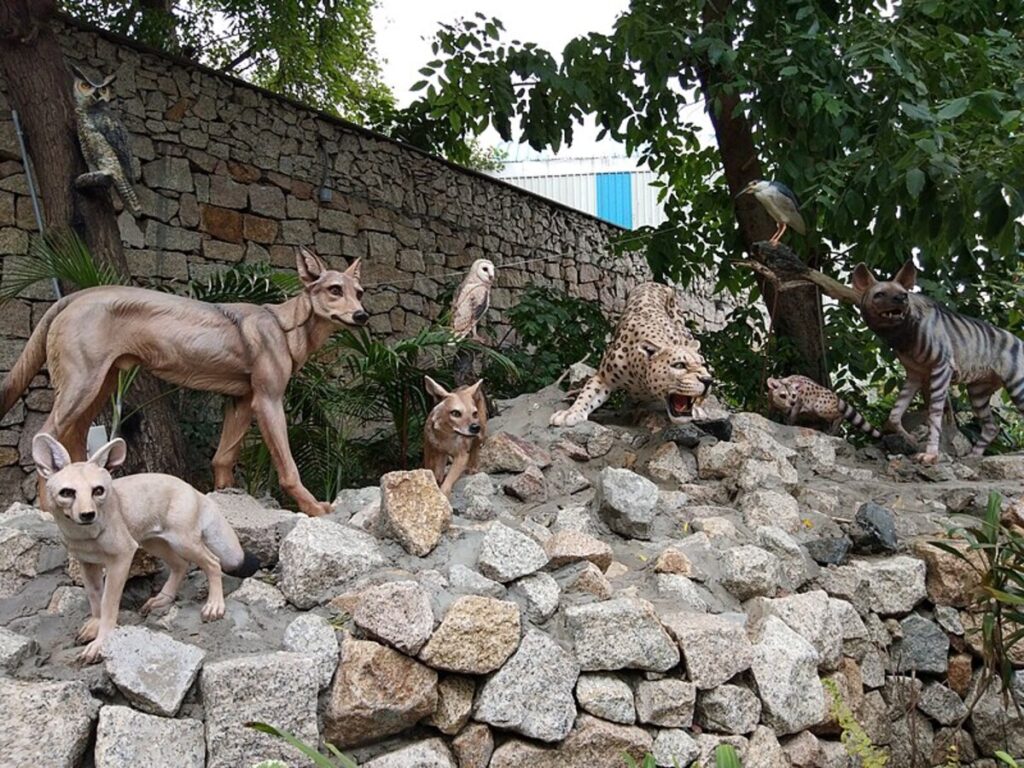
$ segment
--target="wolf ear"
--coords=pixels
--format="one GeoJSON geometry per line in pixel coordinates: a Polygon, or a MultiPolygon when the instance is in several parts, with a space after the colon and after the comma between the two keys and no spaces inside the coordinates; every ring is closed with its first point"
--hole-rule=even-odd
{"type": "Polygon", "coordinates": [[[852,277],[852,284],[854,289],[862,293],[866,291],[876,284],[877,280],[866,265],[862,262],[855,267],[852,277]]]}
{"type": "Polygon", "coordinates": [[[474,399],[479,391],[483,383],[483,378],[477,380],[474,384],[466,388],[465,393],[470,399],[474,399]]]}
{"type": "Polygon", "coordinates": [[[328,268],[321,259],[314,253],[310,250],[301,245],[297,247],[296,266],[300,279],[305,286],[309,286],[317,281],[328,268]]]}
{"type": "Polygon", "coordinates": [[[117,467],[123,464],[126,458],[127,450],[126,444],[124,440],[120,438],[115,438],[101,447],[89,457],[88,462],[109,470],[117,467]]]}
{"type": "Polygon", "coordinates": [[[917,269],[912,259],[908,259],[894,277],[893,281],[898,283],[909,291],[913,289],[916,285],[917,269]]]}
{"type": "Polygon", "coordinates": [[[57,440],[47,433],[38,433],[32,440],[32,454],[38,474],[44,478],[48,478],[68,465],[72,463],[69,453],[57,440]]]}
{"type": "Polygon", "coordinates": [[[778,379],[770,377],[767,381],[768,390],[773,391],[781,386],[781,381],[778,379]]]}
{"type": "Polygon", "coordinates": [[[345,271],[345,274],[347,274],[357,281],[361,280],[360,279],[360,272],[361,258],[357,258],[345,271]]]}
{"type": "Polygon", "coordinates": [[[429,376],[424,376],[424,380],[427,391],[438,400],[441,400],[449,396],[450,392],[448,391],[429,376]]]}

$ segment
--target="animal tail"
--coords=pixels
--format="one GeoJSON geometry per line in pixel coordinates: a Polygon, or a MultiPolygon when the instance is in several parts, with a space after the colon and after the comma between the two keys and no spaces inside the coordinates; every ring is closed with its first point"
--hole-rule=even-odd
{"type": "Polygon", "coordinates": [[[243,549],[235,532],[223,514],[213,501],[204,498],[201,520],[203,542],[220,559],[222,571],[227,574],[243,578],[253,575],[262,565],[257,557],[243,549]]]}
{"type": "Polygon", "coordinates": [[[120,197],[125,206],[133,216],[137,218],[142,215],[142,207],[132,184],[128,179],[117,173],[114,177],[114,183],[120,197]]]}
{"type": "Polygon", "coordinates": [[[28,386],[32,379],[44,365],[47,353],[46,342],[49,329],[54,319],[76,296],[72,295],[60,299],[49,308],[34,329],[23,351],[0,386],[0,418],[8,413],[28,386]]]}
{"type": "Polygon", "coordinates": [[[839,404],[843,412],[843,418],[854,426],[875,439],[881,439],[882,433],[869,422],[854,408],[840,398],[839,404]]]}

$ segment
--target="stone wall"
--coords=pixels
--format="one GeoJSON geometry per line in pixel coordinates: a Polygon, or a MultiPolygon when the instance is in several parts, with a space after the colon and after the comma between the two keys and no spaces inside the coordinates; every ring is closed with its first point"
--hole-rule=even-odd
{"type": "MultiPolygon", "coordinates": [[[[620,230],[601,221],[214,72],[139,47],[114,36],[68,23],[58,31],[67,58],[93,72],[116,73],[117,109],[130,131],[141,178],[136,185],[145,214],[137,221],[124,211],[118,221],[132,275],[143,284],[204,278],[227,265],[265,260],[282,268],[293,268],[295,245],[310,245],[333,266],[363,256],[364,301],[375,333],[395,337],[416,332],[442,310],[437,301],[475,258],[488,257],[499,267],[490,316],[501,338],[502,312],[515,304],[517,291],[532,284],[552,285],[616,311],[631,285],[649,275],[642,255],[613,256],[607,244],[620,230]]],[[[36,225],[7,100],[0,90],[0,253],[6,258],[27,253],[36,225]]],[[[27,441],[50,404],[42,376],[33,392],[0,423],[0,488],[11,486],[29,460],[27,441]]],[[[0,324],[0,372],[8,371],[53,295],[47,284],[4,307],[0,324]]],[[[693,298],[694,319],[721,320],[713,301],[693,298]]]]}

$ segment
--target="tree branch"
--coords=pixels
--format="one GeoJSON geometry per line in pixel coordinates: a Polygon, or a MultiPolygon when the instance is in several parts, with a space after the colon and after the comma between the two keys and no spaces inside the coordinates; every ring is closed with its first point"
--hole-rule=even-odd
{"type": "Polygon", "coordinates": [[[780,292],[812,284],[817,286],[827,295],[839,301],[856,305],[860,303],[861,293],[816,270],[806,266],[792,250],[784,245],[774,245],[764,241],[759,241],[754,244],[753,251],[760,260],[741,260],[734,263],[752,270],[766,279],[780,292]]]}

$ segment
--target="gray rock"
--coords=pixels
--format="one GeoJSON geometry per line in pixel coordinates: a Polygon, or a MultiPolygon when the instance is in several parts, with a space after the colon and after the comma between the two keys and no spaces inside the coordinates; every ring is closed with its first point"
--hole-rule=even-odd
{"type": "Polygon", "coordinates": [[[135,707],[151,714],[173,717],[177,712],[186,694],[196,679],[206,652],[195,646],[179,642],[165,634],[136,626],[124,626],[116,629],[106,642],[104,648],[105,668],[111,679],[120,691],[135,707]]]}
{"type": "Polygon", "coordinates": [[[808,553],[791,535],[777,527],[761,527],[756,530],[757,545],[779,558],[781,586],[790,591],[797,591],[820,572],[818,566],[808,553]]]}
{"type": "Polygon", "coordinates": [[[744,756],[744,768],[791,768],[790,763],[774,732],[769,728],[763,725],[757,727],[749,740],[747,749],[744,756]]]}
{"type": "Polygon", "coordinates": [[[627,469],[608,467],[602,470],[597,487],[595,506],[602,520],[614,531],[626,537],[647,539],[651,537],[659,496],[657,486],[649,480],[627,469]]]}
{"type": "Polygon", "coordinates": [[[581,714],[568,737],[555,749],[544,747],[518,739],[510,739],[495,750],[489,768],[622,768],[624,753],[638,762],[652,749],[652,737],[640,728],[609,723],[585,714],[581,714]]]}
{"type": "Polygon", "coordinates": [[[38,647],[34,639],[16,633],[0,626],[0,672],[10,674],[27,658],[36,652],[38,647]]]}
{"type": "Polygon", "coordinates": [[[895,520],[892,511],[885,507],[871,502],[867,502],[859,507],[855,516],[855,523],[856,529],[853,538],[855,550],[862,553],[895,552],[898,548],[895,520]]]}
{"type": "MultiPolygon", "coordinates": [[[[971,731],[980,754],[993,757],[996,750],[1002,750],[1013,756],[1024,754],[1024,715],[1020,712],[1024,705],[1024,670],[1016,670],[1011,679],[1010,692],[1014,701],[1005,701],[997,683],[989,684],[975,704],[970,717],[971,731]]],[[[979,675],[975,680],[967,699],[972,702],[977,694],[977,687],[980,683],[979,675]]]]}
{"type": "Polygon", "coordinates": [[[847,561],[852,547],[852,541],[847,535],[839,536],[824,536],[804,542],[806,549],[811,558],[820,565],[841,565],[847,561]]]}
{"type": "Polygon", "coordinates": [[[666,678],[660,680],[640,681],[636,686],[635,702],[638,720],[642,723],[671,728],[688,728],[692,725],[696,695],[696,686],[692,683],[673,678],[666,678]]]}
{"type": "Polygon", "coordinates": [[[760,595],[773,596],[777,590],[781,580],[781,563],[776,556],[759,547],[748,545],[731,549],[724,553],[721,559],[722,576],[721,581],[722,585],[741,601],[760,595]]]}
{"type": "Polygon", "coordinates": [[[795,733],[821,721],[825,713],[824,691],[817,673],[819,657],[812,645],[788,627],[781,619],[770,615],[764,621],[760,629],[760,635],[755,643],[751,671],[764,708],[763,720],[780,735],[795,733]]]}
{"type": "Polygon", "coordinates": [[[452,742],[452,747],[455,753],[459,768],[488,768],[494,751],[494,740],[490,727],[479,723],[471,723],[460,732],[452,742]]]}
{"type": "Polygon", "coordinates": [[[733,621],[723,616],[695,613],[675,613],[665,617],[665,625],[682,650],[688,677],[701,690],[715,688],[751,666],[753,655],[753,648],[747,636],[743,621],[733,621]]]}
{"type": "Polygon", "coordinates": [[[753,530],[765,526],[774,526],[791,534],[802,529],[799,504],[793,496],[783,491],[769,490],[756,490],[742,496],[737,504],[743,515],[743,523],[753,530]]]}
{"type": "Polygon", "coordinates": [[[360,592],[357,606],[352,614],[353,622],[370,637],[392,646],[409,655],[416,655],[428,640],[434,628],[434,616],[428,594],[416,581],[400,581],[376,585],[360,592]]]}
{"type": "Polygon", "coordinates": [[[903,637],[895,643],[890,654],[897,664],[897,672],[915,671],[941,674],[946,672],[948,665],[949,639],[947,634],[936,624],[917,614],[912,614],[900,622],[903,637]]]}
{"type": "Polygon", "coordinates": [[[577,716],[573,690],[580,670],[574,658],[546,634],[533,629],[526,634],[517,650],[504,666],[484,683],[477,698],[474,710],[474,719],[539,740],[551,742],[560,741],[568,735],[577,716]]]}
{"type": "Polygon", "coordinates": [[[551,464],[551,457],[548,451],[515,435],[505,432],[499,432],[488,437],[481,450],[479,460],[479,470],[488,473],[522,473],[531,465],[543,469],[551,464]]]}
{"type": "Polygon", "coordinates": [[[688,451],[683,451],[673,442],[664,442],[655,452],[648,463],[647,472],[652,478],[665,482],[674,482],[678,485],[691,482],[697,478],[697,468],[695,456],[688,451]]]}
{"type": "Polygon", "coordinates": [[[415,743],[371,760],[363,764],[363,768],[456,768],[456,763],[447,745],[439,737],[415,743]]]}
{"type": "Polygon", "coordinates": [[[346,522],[355,518],[361,520],[371,519],[379,514],[381,502],[381,491],[379,486],[369,486],[364,488],[352,489],[344,489],[339,492],[332,504],[331,518],[337,518],[337,522],[346,522]]]}
{"type": "Polygon", "coordinates": [[[502,583],[506,583],[538,571],[547,564],[548,558],[542,547],[529,537],[496,521],[488,531],[482,543],[478,563],[480,572],[487,577],[502,583]]]}
{"type": "Polygon", "coordinates": [[[679,574],[667,573],[657,573],[655,577],[655,589],[660,598],[671,599],[675,607],[694,612],[706,612],[708,607],[696,584],[688,578],[679,574]]]}
{"type": "Polygon", "coordinates": [[[231,593],[228,597],[243,604],[252,606],[257,605],[262,605],[271,610],[279,610],[284,608],[287,603],[287,599],[281,591],[274,586],[256,578],[246,578],[240,587],[231,593]]]}
{"type": "Polygon", "coordinates": [[[582,709],[597,717],[616,723],[630,725],[636,722],[636,711],[633,692],[628,684],[615,675],[591,673],[579,675],[576,687],[576,699],[582,709]]]}
{"type": "Polygon", "coordinates": [[[506,495],[523,502],[540,502],[546,500],[548,495],[547,481],[540,469],[532,465],[526,468],[523,472],[515,475],[503,483],[502,488],[506,495]]]}
{"type": "Polygon", "coordinates": [[[559,586],[555,579],[548,573],[536,573],[517,580],[512,585],[512,596],[521,603],[528,619],[536,625],[546,621],[554,614],[558,607],[561,593],[559,586]]]}
{"type": "Polygon", "coordinates": [[[658,732],[654,740],[652,751],[656,766],[660,768],[674,768],[678,766],[688,766],[699,756],[699,750],[695,741],[685,730],[677,729],[663,729],[658,732]]]}
{"type": "Polygon", "coordinates": [[[717,765],[716,754],[719,747],[723,745],[729,745],[733,747],[740,760],[741,765],[746,765],[747,740],[743,737],[739,736],[700,733],[695,738],[698,750],[697,764],[703,766],[717,765]]]}
{"type": "Polygon", "coordinates": [[[666,671],[679,662],[679,650],[666,631],[652,605],[646,601],[632,598],[621,598],[593,604],[570,606],[564,610],[568,632],[574,643],[576,656],[582,669],[586,671],[613,670],[628,668],[658,671],[666,671]]]}
{"type": "Polygon", "coordinates": [[[0,700],[5,722],[0,732],[0,751],[4,764],[21,768],[75,768],[80,765],[90,739],[101,702],[92,698],[86,685],[81,682],[26,682],[0,677],[0,700]]]}
{"type": "Polygon", "coordinates": [[[408,553],[418,557],[425,557],[435,548],[451,523],[452,509],[448,500],[441,492],[431,471],[424,469],[407,471],[397,471],[384,474],[380,479],[381,497],[380,509],[382,528],[390,536],[399,542],[408,553]]]}
{"type": "Polygon", "coordinates": [[[822,589],[771,600],[762,598],[756,599],[746,606],[752,620],[771,614],[778,617],[790,628],[810,643],[819,654],[819,662],[822,668],[832,670],[838,666],[842,649],[843,634],[841,624],[836,622],[831,599],[822,589]]]}
{"type": "Polygon", "coordinates": [[[363,532],[325,519],[303,517],[298,522],[281,544],[278,586],[292,604],[302,609],[310,609],[352,579],[384,565],[386,561],[373,537],[363,532]]]}
{"type": "Polygon", "coordinates": [[[584,506],[569,506],[559,510],[551,527],[553,533],[564,531],[576,531],[594,536],[599,533],[597,524],[592,513],[584,506]]]}
{"type": "Polygon", "coordinates": [[[221,491],[207,494],[208,498],[214,502],[231,525],[244,549],[257,557],[264,568],[271,568],[277,561],[282,541],[303,516],[286,510],[268,508],[247,494],[230,491],[221,491]]]}
{"type": "Polygon", "coordinates": [[[704,730],[729,734],[742,735],[754,731],[760,719],[761,713],[761,703],[757,696],[749,689],[741,686],[725,684],[708,691],[701,692],[696,705],[696,713],[698,722],[704,730]]]}
{"type": "Polygon", "coordinates": [[[339,660],[339,645],[334,629],[324,617],[309,613],[296,617],[286,628],[282,643],[284,650],[308,655],[314,660],[319,676],[319,686],[321,690],[330,685],[339,660]]]}
{"type": "Polygon", "coordinates": [[[24,505],[12,505],[0,522],[0,600],[12,596],[38,575],[64,567],[67,560],[67,553],[59,530],[51,518],[46,513],[24,505]]]}
{"type": "Polygon", "coordinates": [[[480,471],[471,475],[464,475],[455,485],[451,498],[453,513],[473,519],[481,519],[469,513],[473,506],[481,502],[486,502],[497,493],[497,487],[489,475],[480,471]]]}
{"type": "Polygon", "coordinates": [[[936,620],[940,627],[952,634],[963,637],[965,631],[958,610],[951,606],[936,605],[933,612],[936,620]]]}
{"type": "Polygon", "coordinates": [[[206,751],[202,721],[187,718],[175,719],[144,714],[123,706],[107,705],[100,712],[94,755],[95,768],[204,768],[206,751]]]}
{"type": "Polygon", "coordinates": [[[310,657],[301,654],[279,652],[237,657],[207,664],[201,674],[201,686],[205,715],[207,768],[235,768],[265,760],[281,760],[294,767],[311,765],[295,749],[278,739],[245,727],[244,723],[254,721],[269,723],[310,744],[318,744],[317,698],[319,679],[315,663],[310,657]]]}
{"type": "Polygon", "coordinates": [[[927,596],[925,581],[926,567],[924,561],[903,555],[874,561],[854,560],[848,565],[823,569],[819,575],[818,582],[831,596],[848,600],[863,614],[874,612],[884,616],[908,613],[927,596]]]}
{"type": "Polygon", "coordinates": [[[462,564],[451,565],[448,572],[449,588],[454,594],[473,594],[501,599],[505,598],[507,590],[504,585],[486,577],[462,564]]]}
{"type": "Polygon", "coordinates": [[[921,693],[918,705],[922,712],[943,725],[949,726],[960,722],[968,713],[967,707],[957,694],[941,683],[934,681],[925,686],[921,693]]]}

